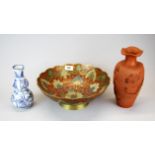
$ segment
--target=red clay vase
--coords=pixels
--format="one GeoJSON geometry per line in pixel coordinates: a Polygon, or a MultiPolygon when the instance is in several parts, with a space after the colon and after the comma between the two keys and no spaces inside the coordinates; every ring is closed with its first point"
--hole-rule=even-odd
{"type": "Polygon", "coordinates": [[[123,48],[121,52],[124,56],[125,54],[125,60],[119,62],[116,66],[114,72],[114,90],[116,97],[117,104],[122,107],[127,108],[133,106],[135,100],[138,94],[143,83],[144,77],[144,67],[142,63],[137,61],[137,57],[141,56],[143,52],[142,50],[136,47],[129,47],[127,48],[123,48]]]}

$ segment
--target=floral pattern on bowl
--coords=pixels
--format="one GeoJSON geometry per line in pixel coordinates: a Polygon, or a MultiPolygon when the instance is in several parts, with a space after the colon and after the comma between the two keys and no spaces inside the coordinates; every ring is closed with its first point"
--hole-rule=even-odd
{"type": "Polygon", "coordinates": [[[60,66],[56,66],[52,68],[47,69],[45,72],[41,73],[37,81],[38,85],[45,95],[61,103],[60,105],[62,106],[66,109],[81,109],[85,107],[88,103],[91,100],[102,94],[106,89],[109,84],[110,80],[106,72],[105,72],[98,68],[94,68],[94,67],[89,65],[75,64],[68,64],[66,65],[60,66]],[[73,68],[71,70],[66,69],[66,66],[73,68]]]}

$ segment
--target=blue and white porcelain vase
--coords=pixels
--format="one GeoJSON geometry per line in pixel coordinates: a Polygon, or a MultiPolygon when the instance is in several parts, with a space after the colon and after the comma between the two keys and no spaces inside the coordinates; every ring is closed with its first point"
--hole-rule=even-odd
{"type": "Polygon", "coordinates": [[[14,64],[13,69],[15,73],[15,79],[13,85],[13,94],[11,98],[12,103],[15,107],[20,108],[30,108],[32,106],[33,102],[33,96],[32,92],[28,89],[29,84],[27,79],[25,79],[24,74],[24,66],[22,65],[15,65],[14,64]]]}

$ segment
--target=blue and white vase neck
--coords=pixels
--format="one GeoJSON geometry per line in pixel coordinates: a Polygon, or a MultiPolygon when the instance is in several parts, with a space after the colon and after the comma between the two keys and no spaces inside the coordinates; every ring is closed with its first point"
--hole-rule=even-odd
{"type": "Polygon", "coordinates": [[[11,100],[14,106],[18,108],[28,108],[32,106],[33,102],[33,96],[32,92],[28,89],[29,83],[27,79],[25,79],[24,74],[24,66],[22,65],[15,65],[14,64],[13,69],[15,73],[15,79],[13,85],[13,94],[11,100]]]}
{"type": "Polygon", "coordinates": [[[13,69],[15,73],[15,77],[18,78],[24,78],[24,66],[22,65],[15,65],[14,64],[13,69]]]}

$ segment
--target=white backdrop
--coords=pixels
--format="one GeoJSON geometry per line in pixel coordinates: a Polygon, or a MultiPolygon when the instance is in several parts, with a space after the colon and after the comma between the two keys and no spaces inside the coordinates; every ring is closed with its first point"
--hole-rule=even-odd
{"type": "Polygon", "coordinates": [[[154,81],[155,77],[155,63],[154,59],[155,55],[155,35],[0,35],[0,64],[1,68],[0,89],[0,120],[47,120],[59,120],[63,121],[74,120],[80,121],[81,120],[147,120],[155,120],[155,85],[154,81]],[[36,83],[36,80],[40,73],[50,67],[53,66],[66,63],[76,63],[91,64],[101,68],[107,72],[111,79],[110,85],[105,93],[90,103],[86,109],[78,111],[67,111],[62,109],[58,104],[42,94],[36,83]],[[130,46],[131,44],[144,50],[144,54],[138,59],[145,64],[145,79],[144,84],[134,106],[132,108],[126,109],[119,107],[115,104],[115,99],[113,91],[113,73],[114,67],[118,61],[124,59],[120,52],[121,48],[130,46]],[[14,64],[25,64],[25,76],[29,81],[31,90],[33,91],[35,99],[35,104],[31,109],[20,112],[11,105],[10,99],[12,92],[12,85],[14,78],[14,74],[12,68],[14,64]]]}

